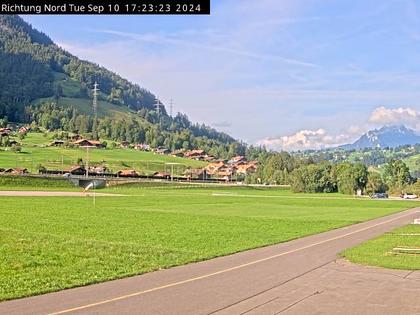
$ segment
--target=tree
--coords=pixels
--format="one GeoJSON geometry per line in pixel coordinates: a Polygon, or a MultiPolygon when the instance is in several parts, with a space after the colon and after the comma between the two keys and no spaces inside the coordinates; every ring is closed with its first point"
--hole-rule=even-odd
{"type": "Polygon", "coordinates": [[[383,174],[386,184],[390,186],[391,188],[401,190],[407,185],[414,183],[416,181],[412,177],[409,169],[405,163],[401,160],[392,160],[387,164],[385,165],[383,174]]]}
{"type": "Polygon", "coordinates": [[[368,177],[368,181],[366,187],[366,191],[368,194],[379,193],[384,193],[386,192],[388,188],[382,178],[381,174],[377,172],[369,172],[368,177]]]}
{"type": "Polygon", "coordinates": [[[263,181],[278,184],[289,184],[289,174],[295,169],[297,164],[295,160],[289,153],[285,152],[278,153],[271,154],[261,165],[263,181]]]}
{"type": "Polygon", "coordinates": [[[368,172],[367,167],[363,164],[359,163],[353,164],[346,163],[339,169],[338,180],[338,191],[345,194],[355,194],[359,188],[362,192],[365,191],[368,179],[368,172]]]}
{"type": "Polygon", "coordinates": [[[0,121],[0,127],[3,128],[7,127],[8,123],[8,119],[6,115],[5,117],[1,118],[0,121]]]}
{"type": "Polygon", "coordinates": [[[303,165],[292,172],[291,177],[291,186],[293,191],[298,192],[318,193],[323,192],[327,193],[336,191],[337,187],[331,176],[332,165],[326,161],[322,163],[316,164],[303,165]]]}

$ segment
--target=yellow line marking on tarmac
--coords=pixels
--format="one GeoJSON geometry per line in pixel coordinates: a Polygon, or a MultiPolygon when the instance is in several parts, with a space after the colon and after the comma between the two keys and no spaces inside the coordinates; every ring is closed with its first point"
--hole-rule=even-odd
{"type": "Polygon", "coordinates": [[[67,309],[60,311],[51,313],[48,315],[54,315],[63,314],[97,306],[129,298],[164,289],[204,279],[236,270],[280,257],[313,247],[320,245],[358,233],[382,225],[389,223],[419,212],[411,212],[383,222],[363,228],[338,236],[322,241],[318,242],[292,250],[274,255],[264,258],[239,265],[200,276],[188,279],[149,289],[105,300],[73,308],[67,309]]]}

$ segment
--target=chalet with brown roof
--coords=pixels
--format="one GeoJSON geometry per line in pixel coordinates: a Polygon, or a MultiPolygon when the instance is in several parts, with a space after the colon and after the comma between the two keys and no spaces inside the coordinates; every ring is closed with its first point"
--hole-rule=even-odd
{"type": "Polygon", "coordinates": [[[78,165],[74,165],[69,168],[65,170],[65,173],[69,173],[73,175],[84,175],[86,174],[86,170],[85,170],[84,166],[78,165]]]}
{"type": "Polygon", "coordinates": [[[105,166],[91,166],[93,167],[89,167],[89,173],[96,174],[103,174],[107,171],[107,167],[105,166]]]}
{"type": "Polygon", "coordinates": [[[154,177],[159,178],[169,179],[171,176],[172,175],[166,172],[155,172],[153,175],[154,177]]]}
{"type": "Polygon", "coordinates": [[[225,163],[222,161],[218,162],[209,163],[205,168],[205,170],[206,170],[208,174],[214,174],[220,169],[225,166],[225,163]]]}
{"type": "Polygon", "coordinates": [[[132,169],[127,169],[129,170],[121,170],[116,173],[117,176],[122,177],[138,177],[139,175],[136,171],[132,169]]]}
{"type": "Polygon", "coordinates": [[[204,150],[198,149],[197,150],[193,150],[186,152],[185,151],[184,157],[192,159],[195,159],[204,158],[205,156],[206,155],[204,150]]]}
{"type": "Polygon", "coordinates": [[[145,151],[149,151],[151,150],[150,145],[144,144],[135,144],[134,147],[135,150],[145,151]]]}
{"type": "Polygon", "coordinates": [[[81,135],[77,134],[73,135],[69,138],[73,141],[77,141],[83,139],[83,137],[81,135]]]}
{"type": "Polygon", "coordinates": [[[120,143],[120,147],[123,148],[129,148],[130,144],[128,141],[123,141],[120,143]]]}
{"type": "Polygon", "coordinates": [[[5,137],[10,135],[11,131],[11,129],[9,128],[0,128],[0,136],[5,137]]]}
{"type": "Polygon", "coordinates": [[[79,139],[81,140],[74,141],[73,144],[80,147],[85,147],[90,146],[98,148],[102,148],[103,146],[101,142],[96,140],[95,140],[79,139]]]}
{"type": "Polygon", "coordinates": [[[51,142],[50,142],[48,146],[52,146],[57,147],[62,146],[64,145],[64,141],[62,140],[55,140],[51,142]]]}
{"type": "Polygon", "coordinates": [[[227,162],[230,164],[236,164],[241,162],[245,162],[246,160],[247,159],[243,156],[236,156],[232,158],[227,162]]]}
{"type": "Polygon", "coordinates": [[[170,150],[165,148],[157,148],[156,150],[155,148],[155,153],[163,155],[169,154],[170,152],[170,150]]]}
{"type": "Polygon", "coordinates": [[[251,173],[252,173],[256,172],[257,168],[257,165],[253,163],[249,163],[245,164],[237,166],[236,171],[238,174],[247,175],[251,173]]]}
{"type": "Polygon", "coordinates": [[[184,157],[184,150],[176,150],[172,152],[171,155],[175,157],[184,157]]]}
{"type": "Polygon", "coordinates": [[[184,173],[188,180],[195,178],[196,179],[210,179],[211,177],[211,175],[207,173],[206,169],[187,169],[184,173]]]}
{"type": "Polygon", "coordinates": [[[23,125],[20,129],[19,127],[18,133],[23,134],[28,132],[29,130],[30,129],[24,126],[23,125]]]}
{"type": "Polygon", "coordinates": [[[219,178],[224,180],[229,181],[232,179],[233,174],[234,174],[232,170],[227,168],[223,168],[225,169],[220,169],[220,170],[216,172],[216,174],[219,178]]]}
{"type": "Polygon", "coordinates": [[[215,160],[216,158],[214,156],[210,155],[206,155],[203,160],[207,162],[210,162],[215,160]]]}
{"type": "Polygon", "coordinates": [[[27,169],[25,168],[11,168],[7,169],[3,172],[5,173],[13,175],[22,175],[27,174],[29,173],[27,169]]]}

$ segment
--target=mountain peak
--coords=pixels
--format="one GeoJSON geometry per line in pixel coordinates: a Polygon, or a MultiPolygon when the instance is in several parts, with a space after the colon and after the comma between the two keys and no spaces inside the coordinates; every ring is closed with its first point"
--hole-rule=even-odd
{"type": "Polygon", "coordinates": [[[420,136],[413,130],[403,125],[391,125],[387,126],[384,126],[380,128],[369,131],[360,137],[357,141],[352,144],[345,145],[340,147],[348,150],[355,149],[374,148],[395,147],[405,145],[409,145],[413,144],[420,143],[420,136]]]}

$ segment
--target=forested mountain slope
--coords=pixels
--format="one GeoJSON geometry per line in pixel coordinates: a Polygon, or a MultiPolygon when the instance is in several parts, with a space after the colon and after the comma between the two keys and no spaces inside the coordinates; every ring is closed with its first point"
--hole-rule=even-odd
{"type": "Polygon", "coordinates": [[[149,91],[96,64],[81,60],[58,46],[46,35],[33,28],[18,16],[10,16],[0,15],[0,119],[22,123],[36,122],[39,126],[54,130],[58,129],[85,134],[94,138],[106,138],[119,141],[145,142],[153,146],[164,146],[170,149],[183,149],[202,148],[219,157],[227,157],[244,151],[245,147],[227,134],[219,132],[207,126],[191,123],[186,115],[180,114],[170,117],[162,105],[159,116],[155,109],[156,96],[149,91]],[[98,120],[94,119],[92,112],[92,89],[95,82],[100,85],[98,120]]]}

